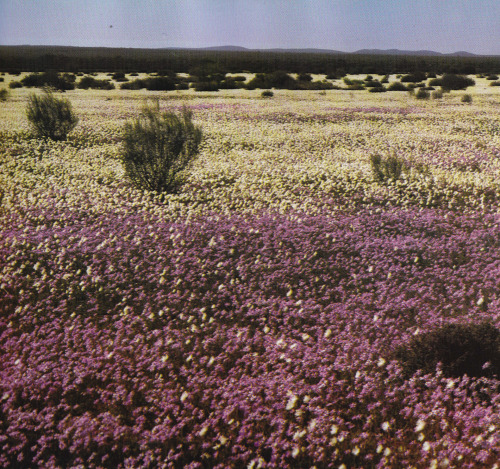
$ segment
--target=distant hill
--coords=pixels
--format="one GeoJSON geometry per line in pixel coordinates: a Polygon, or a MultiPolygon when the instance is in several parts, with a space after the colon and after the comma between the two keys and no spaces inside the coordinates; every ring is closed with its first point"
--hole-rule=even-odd
{"type": "Polygon", "coordinates": [[[225,45],[223,46],[219,46],[200,48],[197,50],[214,51],[252,51],[286,53],[310,53],[333,54],[346,54],[369,55],[395,55],[418,56],[446,56],[469,57],[476,57],[478,55],[465,51],[459,51],[446,54],[430,50],[410,50],[388,49],[362,49],[349,53],[337,50],[317,48],[281,48],[259,49],[251,49],[240,46],[225,45]]]}
{"type": "Polygon", "coordinates": [[[397,55],[420,56],[451,56],[470,57],[474,57],[478,55],[469,52],[463,51],[459,51],[452,53],[448,53],[446,54],[434,51],[428,50],[415,50],[417,51],[410,50],[388,49],[384,50],[380,49],[361,49],[354,52],[354,54],[373,55],[397,55]]]}

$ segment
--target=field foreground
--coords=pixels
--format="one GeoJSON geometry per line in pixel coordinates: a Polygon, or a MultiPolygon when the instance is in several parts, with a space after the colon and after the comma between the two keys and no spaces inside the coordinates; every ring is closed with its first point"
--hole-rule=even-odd
{"type": "Polygon", "coordinates": [[[461,104],[459,93],[446,95],[442,100],[420,102],[404,93],[370,93],[277,91],[272,99],[261,99],[258,91],[228,91],[215,94],[131,92],[123,90],[66,92],[81,120],[66,142],[45,142],[30,135],[24,112],[28,90],[19,89],[0,108],[0,452],[1,467],[330,468],[344,467],[495,468],[500,457],[500,383],[496,377],[447,376],[438,365],[432,373],[406,375],[392,353],[416,336],[448,324],[491,323],[500,329],[500,95],[477,85],[472,104],[461,104]],[[158,96],[162,109],[191,108],[205,135],[200,156],[179,192],[163,197],[141,192],[126,183],[120,161],[120,133],[125,121],[138,114],[146,97],[158,96]],[[401,179],[384,184],[374,181],[368,160],[371,154],[398,155],[413,169],[401,179]]]}

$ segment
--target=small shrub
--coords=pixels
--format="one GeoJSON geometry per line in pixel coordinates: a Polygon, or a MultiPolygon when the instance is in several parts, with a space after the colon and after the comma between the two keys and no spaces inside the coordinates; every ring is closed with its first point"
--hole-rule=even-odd
{"type": "Polygon", "coordinates": [[[498,75],[494,74],[491,74],[486,77],[487,80],[497,80],[499,79],[498,75]]]}
{"type": "Polygon", "coordinates": [[[408,343],[397,348],[394,354],[394,358],[399,361],[406,375],[411,375],[419,370],[425,373],[433,373],[438,363],[442,364],[443,375],[450,377],[459,377],[465,375],[472,377],[489,377],[500,374],[500,330],[489,323],[463,325],[455,324],[449,324],[435,330],[415,336],[408,343]]]}
{"type": "Polygon", "coordinates": [[[261,97],[264,98],[270,98],[274,96],[274,93],[270,90],[265,90],[261,93],[261,97]]]}
{"type": "Polygon", "coordinates": [[[0,82],[4,82],[4,77],[0,77],[0,82]]]}
{"type": "Polygon", "coordinates": [[[22,88],[23,86],[23,84],[21,82],[17,81],[11,81],[9,84],[9,88],[13,89],[18,88],[22,88]]]}
{"type": "Polygon", "coordinates": [[[401,82],[408,82],[415,83],[420,82],[426,79],[426,74],[423,72],[418,72],[418,71],[413,73],[405,75],[401,78],[401,82]]]}
{"type": "Polygon", "coordinates": [[[0,90],[0,101],[6,101],[8,99],[9,93],[7,89],[3,88],[1,89],[0,90]]]}
{"type": "Polygon", "coordinates": [[[392,83],[387,87],[388,91],[408,91],[408,88],[402,83],[398,81],[392,83]]]}
{"type": "Polygon", "coordinates": [[[376,181],[384,183],[390,180],[398,180],[401,176],[403,171],[406,167],[405,162],[396,155],[394,154],[384,158],[377,154],[373,154],[370,158],[372,172],[376,181]]]}
{"type": "Polygon", "coordinates": [[[464,94],[461,98],[461,102],[466,103],[472,103],[473,100],[471,95],[469,94],[464,94]]]}
{"type": "Polygon", "coordinates": [[[313,79],[311,75],[307,73],[300,73],[297,78],[299,80],[297,81],[306,82],[311,82],[313,79]]]}
{"type": "Polygon", "coordinates": [[[379,87],[370,87],[368,90],[369,92],[374,93],[387,92],[387,88],[383,87],[385,86],[381,86],[379,87]]]}
{"type": "Polygon", "coordinates": [[[490,86],[500,86],[500,81],[492,81],[490,84],[490,86]]]}
{"type": "Polygon", "coordinates": [[[442,99],[443,97],[443,92],[440,90],[436,90],[431,93],[432,100],[433,99],[442,99]]]}
{"type": "Polygon", "coordinates": [[[180,173],[186,169],[197,156],[202,138],[202,129],[193,124],[191,111],[184,108],[180,116],[170,112],[162,113],[157,109],[146,107],[141,117],[125,124],[123,142],[124,146],[123,161],[125,172],[130,180],[137,186],[147,190],[159,192],[167,192],[173,190],[179,183],[180,173]]]}
{"type": "Polygon", "coordinates": [[[422,99],[426,100],[430,98],[430,93],[426,90],[420,87],[415,95],[416,100],[417,99],[422,99]]]}
{"type": "Polygon", "coordinates": [[[450,74],[446,74],[441,78],[437,78],[430,80],[429,85],[432,86],[440,86],[446,89],[451,90],[463,90],[470,86],[474,86],[476,82],[472,79],[462,75],[450,74]]]}
{"type": "Polygon", "coordinates": [[[26,110],[28,119],[38,136],[43,137],[47,137],[53,140],[65,140],[68,133],[78,124],[78,119],[74,113],[71,104],[68,99],[56,98],[51,92],[46,89],[44,95],[40,96],[35,94],[29,96],[26,110]]]}
{"type": "Polygon", "coordinates": [[[115,85],[111,82],[107,80],[99,80],[94,78],[90,76],[87,76],[82,78],[77,84],[77,88],[82,89],[99,89],[108,90],[115,89],[115,85]]]}

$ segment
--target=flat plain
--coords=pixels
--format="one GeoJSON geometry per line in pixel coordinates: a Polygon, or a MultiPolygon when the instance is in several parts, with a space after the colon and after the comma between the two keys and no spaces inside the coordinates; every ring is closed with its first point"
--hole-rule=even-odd
{"type": "Polygon", "coordinates": [[[437,362],[430,371],[406,372],[394,354],[417,338],[448,324],[490,324],[500,329],[500,89],[477,77],[475,86],[468,89],[473,103],[460,102],[464,92],[452,91],[441,99],[419,100],[405,92],[275,90],[272,98],[262,99],[260,90],[229,90],[210,93],[183,91],[76,90],[65,92],[80,120],[65,142],[53,142],[32,137],[24,111],[30,89],[15,89],[0,107],[0,402],[0,466],[9,467],[329,468],[333,467],[498,468],[500,445],[500,400],[498,376],[488,375],[489,362],[483,363],[484,376],[450,375],[437,362]],[[161,110],[190,108],[204,135],[200,154],[177,193],[162,195],[143,192],[127,183],[120,160],[122,125],[139,114],[145,102],[157,99],[161,110]],[[398,180],[375,181],[369,161],[372,154],[397,156],[408,168],[398,180]]]}

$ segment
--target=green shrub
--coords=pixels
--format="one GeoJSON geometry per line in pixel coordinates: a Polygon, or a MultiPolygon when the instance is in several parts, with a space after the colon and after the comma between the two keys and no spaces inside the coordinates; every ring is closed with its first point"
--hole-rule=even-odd
{"type": "Polygon", "coordinates": [[[461,102],[466,103],[472,103],[473,100],[471,95],[469,94],[464,94],[461,98],[461,102]]]}
{"type": "Polygon", "coordinates": [[[42,96],[33,94],[29,96],[26,110],[28,119],[38,136],[43,137],[47,137],[53,140],[65,140],[68,133],[78,124],[78,119],[74,113],[71,104],[69,100],[55,97],[47,88],[42,96]]]}
{"type": "Polygon", "coordinates": [[[21,82],[17,81],[11,81],[9,84],[9,88],[13,89],[18,88],[22,88],[23,86],[23,84],[21,82]]]}
{"type": "Polygon", "coordinates": [[[261,93],[261,97],[264,98],[269,98],[274,96],[274,93],[270,90],[265,90],[261,93]]]}
{"type": "Polygon", "coordinates": [[[392,83],[387,87],[388,91],[408,91],[408,88],[402,83],[398,81],[392,83]]]}
{"type": "Polygon", "coordinates": [[[420,87],[415,95],[416,99],[422,99],[426,100],[430,98],[430,93],[426,90],[420,87]]]}
{"type": "Polygon", "coordinates": [[[171,112],[161,113],[159,109],[145,107],[141,116],[133,121],[125,124],[123,141],[124,151],[122,160],[127,177],[137,186],[143,189],[159,192],[170,192],[179,184],[181,172],[187,169],[198,153],[202,137],[201,128],[194,125],[192,121],[192,112],[184,108],[180,116],[171,112]]]}
{"type": "Polygon", "coordinates": [[[465,375],[476,377],[500,375],[500,330],[489,323],[463,325],[455,324],[449,324],[429,332],[414,336],[409,342],[397,348],[393,356],[401,365],[405,374],[410,376],[418,370],[426,373],[433,373],[438,363],[442,364],[443,375],[450,377],[459,377],[465,375]]]}
{"type": "Polygon", "coordinates": [[[368,88],[368,91],[372,93],[374,93],[387,92],[387,88],[381,85],[380,87],[372,87],[368,88]]]}
{"type": "Polygon", "coordinates": [[[443,95],[443,94],[442,90],[436,90],[431,93],[432,100],[433,99],[442,99],[443,95]]]}
{"type": "Polygon", "coordinates": [[[418,72],[418,71],[413,73],[405,75],[401,78],[401,82],[408,82],[415,83],[420,82],[426,79],[426,74],[423,72],[418,72]]]}
{"type": "Polygon", "coordinates": [[[490,84],[490,86],[500,86],[500,81],[492,81],[490,84]]]}
{"type": "Polygon", "coordinates": [[[376,181],[384,183],[390,180],[394,181],[399,179],[406,168],[406,163],[394,154],[384,158],[377,154],[373,154],[370,158],[371,165],[373,176],[376,181]]]}
{"type": "Polygon", "coordinates": [[[438,78],[430,80],[429,85],[432,86],[440,86],[445,89],[452,90],[461,90],[465,89],[470,86],[474,86],[476,82],[472,79],[462,75],[450,74],[445,74],[442,78],[438,78]]]}
{"type": "Polygon", "coordinates": [[[498,75],[494,74],[489,74],[491,75],[488,75],[486,79],[489,80],[497,80],[499,79],[498,75]]]}
{"type": "Polygon", "coordinates": [[[299,82],[311,82],[313,79],[311,75],[307,73],[300,73],[297,78],[299,82]]]}
{"type": "Polygon", "coordinates": [[[0,101],[6,101],[8,99],[9,93],[7,89],[3,88],[1,89],[0,90],[0,101]]]}
{"type": "Polygon", "coordinates": [[[99,80],[94,78],[90,76],[86,76],[82,78],[77,84],[77,88],[82,89],[101,89],[108,90],[115,89],[115,85],[107,80],[99,80]]]}

